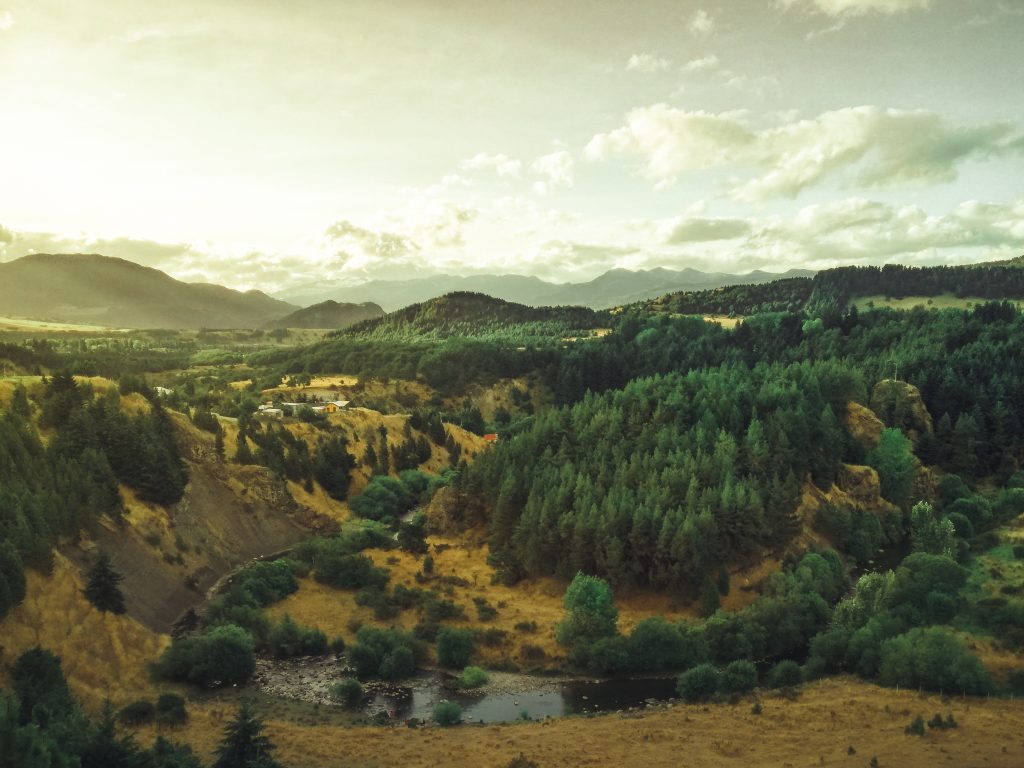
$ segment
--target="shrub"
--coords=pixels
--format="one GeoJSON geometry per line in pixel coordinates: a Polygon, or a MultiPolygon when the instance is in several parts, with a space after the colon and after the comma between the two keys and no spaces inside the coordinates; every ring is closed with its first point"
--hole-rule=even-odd
{"type": "Polygon", "coordinates": [[[514,630],[525,633],[535,633],[539,630],[536,621],[521,621],[514,624],[514,630]]]}
{"type": "Polygon", "coordinates": [[[504,630],[492,627],[479,632],[477,636],[481,644],[490,647],[496,647],[505,644],[509,634],[504,630]]]}
{"type": "Polygon", "coordinates": [[[363,688],[357,680],[351,678],[347,678],[331,686],[330,693],[331,698],[349,708],[353,708],[359,705],[363,696],[363,688]]]}
{"type": "Polygon", "coordinates": [[[463,671],[458,681],[460,687],[466,689],[471,689],[480,687],[486,684],[489,680],[489,675],[482,668],[474,666],[467,666],[463,671]]]}
{"type": "Polygon", "coordinates": [[[977,657],[969,653],[958,639],[941,628],[932,627],[913,629],[905,634],[886,640],[881,647],[880,675],[883,684],[925,688],[932,691],[983,694],[991,690],[992,684],[987,672],[977,657]]]}
{"type": "Polygon", "coordinates": [[[323,632],[315,628],[304,628],[295,623],[287,613],[281,621],[270,630],[267,645],[271,653],[278,659],[282,659],[300,656],[322,655],[327,650],[327,640],[323,632]]]}
{"type": "Polygon", "coordinates": [[[799,665],[790,660],[784,660],[775,665],[769,672],[767,676],[767,684],[772,688],[780,688],[793,687],[799,685],[802,681],[802,674],[799,665]]]}
{"type": "Polygon", "coordinates": [[[118,718],[124,725],[135,726],[151,722],[155,717],[156,713],[156,709],[154,705],[151,701],[144,699],[139,699],[127,705],[120,710],[118,714],[118,718]]]}
{"type": "Polygon", "coordinates": [[[712,664],[701,664],[679,676],[677,687],[677,691],[684,700],[692,702],[709,700],[718,691],[719,679],[719,672],[712,664]]]}
{"type": "Polygon", "coordinates": [[[188,718],[184,697],[174,693],[164,693],[159,696],[156,703],[156,719],[159,724],[174,726],[184,724],[188,718]]]}
{"type": "Polygon", "coordinates": [[[437,653],[439,663],[443,666],[457,668],[465,667],[471,659],[475,651],[475,645],[473,633],[469,630],[444,627],[437,632],[437,653]]]}
{"type": "Polygon", "coordinates": [[[904,732],[908,735],[912,735],[923,736],[925,732],[925,723],[922,716],[918,715],[909,725],[905,727],[904,732]]]}
{"type": "Polygon", "coordinates": [[[157,674],[167,679],[180,680],[203,686],[214,686],[223,684],[243,682],[249,678],[255,669],[254,640],[248,632],[236,625],[226,624],[214,628],[204,635],[177,640],[166,650],[154,667],[157,674]]]}
{"type": "Polygon", "coordinates": [[[367,677],[378,675],[386,679],[395,679],[411,675],[415,670],[417,651],[412,637],[392,630],[386,630],[365,626],[358,630],[356,644],[349,649],[348,659],[360,677],[367,677]]]}
{"type": "Polygon", "coordinates": [[[448,701],[441,701],[435,707],[433,711],[433,719],[440,725],[445,727],[458,724],[461,720],[462,713],[461,708],[457,703],[448,701]]]}
{"type": "Polygon", "coordinates": [[[749,692],[757,686],[757,670],[751,662],[744,660],[737,660],[728,664],[721,673],[719,679],[719,689],[724,693],[735,693],[740,694],[749,692]]]}
{"type": "Polygon", "coordinates": [[[932,729],[943,730],[959,727],[952,713],[948,713],[945,719],[943,718],[940,713],[936,713],[927,723],[927,726],[932,729]]]}
{"type": "Polygon", "coordinates": [[[329,550],[317,564],[313,577],[318,581],[339,589],[357,589],[365,587],[383,588],[387,582],[389,575],[387,570],[375,566],[370,558],[361,554],[341,554],[335,550],[329,550]]]}

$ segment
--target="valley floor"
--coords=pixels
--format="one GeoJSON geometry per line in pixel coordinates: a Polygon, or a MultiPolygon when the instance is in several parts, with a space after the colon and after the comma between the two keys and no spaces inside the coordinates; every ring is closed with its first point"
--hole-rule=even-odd
{"type": "MultiPolygon", "coordinates": [[[[677,704],[642,712],[494,726],[461,726],[453,728],[343,728],[268,721],[268,733],[278,747],[278,757],[291,768],[345,766],[424,768],[439,766],[502,767],[521,753],[542,768],[615,766],[868,766],[874,756],[881,768],[949,765],[1007,767],[1024,765],[1023,703],[1009,700],[952,699],[880,688],[851,678],[834,678],[806,686],[794,702],[770,696],[761,699],[763,713],[751,714],[752,698],[746,697],[736,704],[692,705],[677,704]],[[953,714],[960,727],[945,731],[929,731],[922,737],[904,734],[903,728],[919,713],[927,719],[937,712],[953,714]]],[[[181,734],[206,757],[210,757],[220,731],[207,711],[181,734]]]]}

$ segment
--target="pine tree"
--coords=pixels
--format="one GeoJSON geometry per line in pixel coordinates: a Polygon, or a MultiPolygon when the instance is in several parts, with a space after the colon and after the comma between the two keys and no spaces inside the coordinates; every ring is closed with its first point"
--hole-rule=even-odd
{"type": "Polygon", "coordinates": [[[237,445],[235,457],[235,463],[246,465],[255,463],[255,459],[248,445],[244,431],[240,430],[237,437],[237,445]]]}
{"type": "Polygon", "coordinates": [[[279,765],[270,757],[275,747],[264,733],[264,725],[253,713],[250,704],[244,700],[234,719],[225,727],[223,737],[216,751],[217,758],[211,768],[274,768],[279,765]]]}
{"type": "Polygon", "coordinates": [[[87,574],[87,585],[83,591],[89,602],[102,611],[117,614],[123,614],[125,610],[124,598],[119,586],[123,577],[113,569],[109,556],[101,552],[87,574]]]}

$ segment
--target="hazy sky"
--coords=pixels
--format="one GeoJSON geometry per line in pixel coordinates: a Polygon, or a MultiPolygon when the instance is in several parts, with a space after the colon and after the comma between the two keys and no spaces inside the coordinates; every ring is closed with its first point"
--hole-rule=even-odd
{"type": "Polygon", "coordinates": [[[174,0],[0,0],[0,261],[37,251],[96,251],[159,267],[180,278],[275,290],[316,280],[408,277],[440,271],[514,272],[559,280],[589,279],[611,267],[683,267],[735,271],[856,263],[944,263],[1010,257],[1024,252],[1024,3],[1019,0],[585,0],[554,2],[471,0],[174,0]]]}

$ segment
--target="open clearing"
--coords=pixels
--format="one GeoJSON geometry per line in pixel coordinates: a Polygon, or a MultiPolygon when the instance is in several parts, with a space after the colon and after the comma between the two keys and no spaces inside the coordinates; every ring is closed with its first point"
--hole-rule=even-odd
{"type": "MultiPolygon", "coordinates": [[[[981,297],[957,297],[949,293],[932,296],[918,296],[888,297],[880,295],[860,297],[853,301],[859,312],[872,308],[889,308],[901,310],[909,310],[919,307],[926,309],[968,309],[978,304],[986,303],[991,300],[981,297]]],[[[1022,302],[1016,300],[1018,307],[1022,306],[1022,302]]]]}

